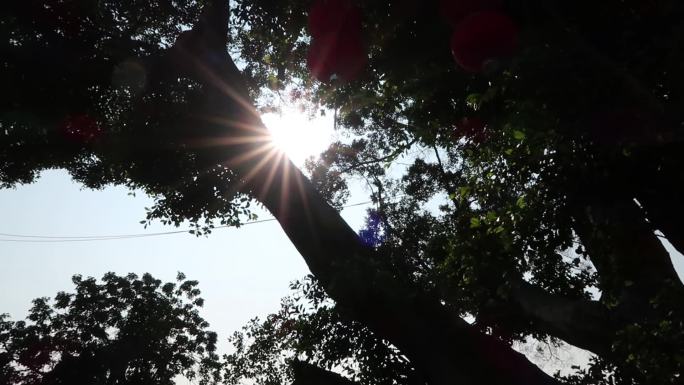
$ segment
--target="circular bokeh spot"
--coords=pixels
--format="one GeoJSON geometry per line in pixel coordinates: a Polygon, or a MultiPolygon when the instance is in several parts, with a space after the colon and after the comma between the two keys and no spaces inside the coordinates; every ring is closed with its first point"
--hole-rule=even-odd
{"type": "Polygon", "coordinates": [[[466,71],[475,73],[482,71],[487,63],[491,61],[512,56],[518,49],[518,28],[514,21],[503,13],[486,11],[473,14],[465,18],[457,24],[452,35],[451,44],[452,53],[456,62],[466,71]]]}

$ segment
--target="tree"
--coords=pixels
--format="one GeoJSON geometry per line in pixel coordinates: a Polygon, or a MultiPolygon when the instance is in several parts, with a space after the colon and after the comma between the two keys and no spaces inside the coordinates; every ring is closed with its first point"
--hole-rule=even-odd
{"type": "MultiPolygon", "coordinates": [[[[188,218],[201,233],[210,230],[214,222],[238,224],[252,197],[273,213],[339,311],[400,351],[425,381],[434,384],[470,383],[541,384],[557,382],[509,347],[511,341],[529,336],[559,338],[596,354],[600,359],[585,379],[600,381],[604,369],[623,382],[675,383],[681,376],[682,286],[655,231],[659,231],[680,251],[684,250],[680,225],[681,156],[682,84],[680,73],[683,8],[678,1],[535,2],[523,1],[487,2],[487,10],[507,19],[507,31],[519,31],[519,42],[508,41],[495,57],[470,52],[467,71],[461,70],[449,51],[454,20],[444,20],[439,1],[350,2],[359,10],[368,61],[357,78],[312,82],[305,64],[308,46],[307,13],[313,2],[301,0],[276,5],[264,0],[240,0],[229,10],[223,2],[102,3],[3,4],[11,17],[2,21],[3,83],[15,92],[3,95],[0,180],[7,186],[31,181],[39,170],[61,166],[90,188],[115,183],[141,188],[157,198],[147,217],[177,224],[188,218]],[[311,169],[312,183],[281,154],[271,149],[256,107],[268,108],[268,93],[303,94],[306,102],[335,110],[340,128],[357,136],[352,143],[335,143],[311,169]],[[361,174],[374,186],[379,213],[373,220],[384,234],[367,243],[360,239],[329,204],[344,196],[344,177],[361,174]],[[433,154],[411,159],[405,177],[393,180],[383,166],[416,149],[433,154]],[[425,202],[439,196],[448,198],[439,214],[424,212],[425,202]],[[475,316],[475,325],[462,320],[465,315],[475,316]]],[[[473,45],[459,27],[459,50],[473,45]]]]}
{"type": "Polygon", "coordinates": [[[173,384],[176,376],[183,375],[202,384],[216,383],[214,373],[218,365],[218,357],[215,353],[217,334],[206,329],[209,325],[197,312],[203,303],[196,281],[187,280],[180,272],[176,283],[163,283],[146,273],[139,279],[134,273],[123,277],[107,272],[100,283],[93,278],[82,278],[79,274],[73,277],[75,293],[58,292],[52,304],[48,297],[35,299],[26,321],[9,321],[4,315],[0,321],[0,374],[3,384],[13,385],[50,384],[173,384]]]}
{"type": "Polygon", "coordinates": [[[235,348],[233,353],[224,356],[225,384],[238,384],[248,380],[260,385],[280,384],[300,381],[304,384],[320,382],[326,383],[331,369],[335,368],[356,382],[379,384],[419,384],[425,381],[405,356],[388,342],[379,338],[365,326],[343,315],[312,276],[307,276],[303,280],[294,282],[291,286],[295,294],[283,299],[281,309],[262,320],[254,319],[229,339],[235,348]]]}

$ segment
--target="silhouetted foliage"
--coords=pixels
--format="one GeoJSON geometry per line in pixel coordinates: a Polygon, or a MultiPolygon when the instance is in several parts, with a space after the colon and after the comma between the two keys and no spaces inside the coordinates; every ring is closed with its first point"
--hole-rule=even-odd
{"type": "MultiPolygon", "coordinates": [[[[595,353],[598,358],[567,381],[575,383],[678,383],[682,375],[684,290],[658,234],[684,252],[682,225],[684,89],[680,67],[684,57],[684,4],[678,0],[545,1],[514,0],[461,3],[447,1],[233,0],[229,25],[221,2],[99,3],[84,7],[77,2],[3,4],[2,36],[2,80],[13,91],[0,98],[0,179],[5,187],[32,181],[41,169],[63,167],[86,186],[99,188],[112,182],[142,189],[156,198],[147,218],[177,224],[188,219],[203,233],[216,221],[238,223],[252,196],[272,211],[342,315],[369,333],[362,338],[396,347],[428,383],[548,384],[556,382],[508,348],[513,342],[531,338],[562,340],[595,353]],[[334,110],[337,129],[346,137],[308,165],[313,183],[302,179],[296,169],[241,143],[263,140],[264,130],[248,105],[255,99],[261,111],[279,107],[275,101],[288,98],[312,111],[334,110]],[[307,54],[319,58],[324,50],[312,46],[309,9],[344,4],[354,23],[334,29],[351,34],[367,55],[363,69],[353,68],[354,76],[332,76],[345,70],[328,62],[320,83],[308,73],[307,54]],[[365,178],[377,204],[360,239],[322,199],[339,208],[347,197],[348,179],[365,178]],[[472,24],[472,16],[483,11],[502,28],[472,24]],[[69,20],[73,14],[83,21],[77,30],[69,20]],[[240,73],[226,52],[226,46],[241,68],[240,73]],[[245,136],[244,125],[257,134],[245,136]]],[[[291,346],[268,341],[234,360],[271,369],[280,350],[287,354],[291,346]]],[[[255,369],[238,374],[269,384],[282,377],[279,371],[267,375],[255,369]]],[[[343,365],[342,356],[323,348],[320,364],[343,365]]],[[[319,331],[336,324],[339,313],[310,327],[319,331]]],[[[372,372],[362,382],[385,382],[389,375],[372,372]]],[[[254,325],[261,341],[272,335],[268,325],[254,325]]]]}
{"type": "Polygon", "coordinates": [[[235,333],[230,339],[236,351],[224,357],[225,367],[225,381],[229,384],[240,384],[249,379],[259,385],[271,385],[288,383],[294,380],[292,362],[300,360],[328,370],[336,370],[357,382],[387,385],[399,383],[406,384],[417,384],[422,383],[420,378],[406,357],[388,342],[377,337],[365,326],[342,315],[312,276],[308,276],[291,284],[294,294],[283,299],[281,309],[262,320],[255,318],[239,332],[235,333]]]}
{"type": "Polygon", "coordinates": [[[235,223],[249,205],[249,200],[232,185],[230,170],[197,154],[193,140],[223,134],[209,129],[196,115],[201,111],[202,87],[184,71],[173,66],[177,60],[170,49],[181,33],[196,21],[204,1],[165,1],[91,2],[65,0],[56,2],[18,1],[3,2],[0,9],[4,16],[0,24],[2,68],[0,81],[9,92],[0,97],[1,147],[0,154],[0,183],[4,186],[31,182],[41,169],[66,168],[77,181],[91,188],[100,188],[113,183],[141,189],[155,198],[155,204],[149,208],[147,218],[176,224],[189,219],[200,230],[209,230],[209,222],[202,222],[204,218],[219,219],[222,224],[235,223]],[[184,132],[187,125],[194,125],[193,133],[184,132]]]}
{"type": "Polygon", "coordinates": [[[218,357],[215,353],[217,334],[206,329],[209,325],[197,312],[203,303],[196,281],[187,280],[180,272],[176,282],[163,283],[148,274],[139,277],[134,274],[123,276],[107,273],[100,282],[92,278],[72,277],[75,288],[73,293],[59,292],[52,301],[48,298],[35,298],[26,321],[11,322],[5,315],[0,320],[0,382],[9,385],[106,384],[174,384],[175,377],[182,375],[201,384],[216,383],[214,373],[218,365],[218,357]]]}

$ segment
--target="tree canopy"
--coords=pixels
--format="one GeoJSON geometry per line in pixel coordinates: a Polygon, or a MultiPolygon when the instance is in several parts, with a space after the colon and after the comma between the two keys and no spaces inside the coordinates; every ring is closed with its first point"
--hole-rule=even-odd
{"type": "Polygon", "coordinates": [[[201,384],[215,383],[214,371],[218,366],[218,357],[215,352],[217,335],[207,329],[209,325],[197,312],[203,303],[196,281],[188,280],[179,272],[176,282],[163,283],[148,274],[139,277],[134,274],[123,276],[107,273],[100,282],[93,278],[73,277],[74,293],[59,292],[52,301],[48,298],[35,298],[26,321],[9,321],[5,315],[0,318],[0,382],[9,385],[105,384],[174,384],[177,376],[182,375],[201,384]]]}
{"type": "MultiPolygon", "coordinates": [[[[681,225],[683,87],[679,66],[684,58],[684,6],[678,1],[455,1],[236,0],[228,2],[9,2],[3,5],[1,60],[3,83],[9,86],[0,103],[0,179],[5,187],[32,181],[41,169],[64,168],[88,187],[99,188],[112,183],[143,189],[156,199],[146,218],[167,223],[194,222],[199,233],[209,231],[214,223],[237,224],[250,215],[249,202],[255,198],[274,214],[340,315],[362,327],[368,341],[381,341],[377,352],[393,362],[397,383],[409,382],[408,372],[431,384],[550,384],[562,381],[594,383],[678,383],[684,362],[682,286],[660,237],[684,252],[684,237],[681,225]],[[335,112],[337,127],[351,138],[337,143],[308,165],[309,180],[272,146],[257,113],[277,107],[276,97],[335,112]],[[525,338],[556,338],[597,354],[592,367],[570,379],[552,379],[509,346],[525,338]],[[354,175],[368,179],[376,205],[360,238],[334,210],[344,201],[346,180],[354,175]],[[320,23],[325,17],[315,7],[335,8],[341,22],[320,23]]],[[[320,354],[341,366],[325,348],[320,354]]],[[[381,378],[358,377],[363,382],[385,381],[381,378]]]]}

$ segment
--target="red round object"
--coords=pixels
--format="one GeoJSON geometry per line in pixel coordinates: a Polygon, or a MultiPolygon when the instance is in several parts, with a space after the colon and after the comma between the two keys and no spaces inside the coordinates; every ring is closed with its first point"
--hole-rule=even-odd
{"type": "Polygon", "coordinates": [[[464,137],[471,140],[476,143],[481,143],[487,139],[486,127],[486,123],[482,119],[478,117],[464,117],[456,123],[456,135],[459,137],[464,137]]]}
{"type": "Polygon", "coordinates": [[[367,55],[362,40],[356,36],[350,36],[341,39],[337,39],[336,50],[338,59],[335,64],[334,69],[335,74],[343,81],[351,81],[356,79],[363,69],[367,61],[367,55]]]}
{"type": "Polygon", "coordinates": [[[343,31],[350,33],[360,33],[361,27],[361,15],[359,10],[354,6],[350,0],[316,0],[310,9],[308,17],[308,24],[310,33],[314,38],[321,37],[331,34],[337,34],[343,31]]]}
{"type": "Polygon", "coordinates": [[[63,135],[69,139],[75,141],[82,143],[86,143],[95,139],[101,135],[102,131],[99,125],[95,119],[86,114],[79,114],[81,115],[69,116],[60,124],[60,130],[63,135]]]}
{"type": "Polygon", "coordinates": [[[439,7],[440,15],[453,26],[454,26],[464,18],[474,13],[485,11],[491,11],[500,9],[502,6],[502,0],[440,0],[439,7]]]}
{"type": "Polygon", "coordinates": [[[487,61],[513,56],[518,46],[518,28],[512,19],[501,12],[477,12],[467,17],[457,24],[452,35],[451,44],[452,53],[457,63],[465,70],[471,72],[480,72],[487,61]]]}
{"type": "Polygon", "coordinates": [[[307,57],[307,63],[309,70],[315,78],[323,82],[329,82],[334,74],[341,80],[346,81],[350,81],[355,79],[363,69],[367,60],[367,55],[360,36],[353,34],[347,35],[329,35],[314,39],[309,49],[307,57]]]}
{"type": "Polygon", "coordinates": [[[310,73],[317,79],[322,82],[326,82],[329,81],[334,71],[333,68],[334,61],[333,54],[333,47],[330,43],[330,39],[321,38],[319,39],[314,39],[308,50],[307,57],[307,65],[310,73]]]}

